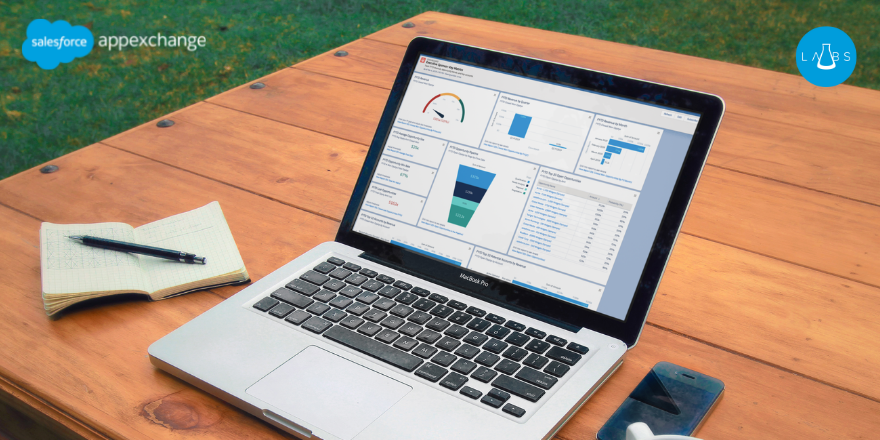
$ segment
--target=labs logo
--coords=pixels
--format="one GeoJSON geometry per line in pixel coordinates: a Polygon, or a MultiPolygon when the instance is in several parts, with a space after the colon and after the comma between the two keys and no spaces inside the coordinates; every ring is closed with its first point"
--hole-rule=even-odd
{"type": "Polygon", "coordinates": [[[35,62],[43,69],[50,70],[55,68],[61,63],[69,63],[75,58],[84,57],[90,53],[94,44],[94,39],[90,30],[83,26],[71,26],[68,22],[61,20],[51,23],[44,19],[36,19],[31,22],[27,29],[27,38],[22,45],[22,53],[25,59],[35,62]]]}
{"type": "Polygon", "coordinates": [[[856,49],[852,40],[846,33],[839,29],[832,27],[819,27],[805,34],[798,45],[796,55],[797,65],[800,72],[805,79],[816,86],[827,87],[835,86],[845,81],[853,73],[856,63],[856,49]]]}

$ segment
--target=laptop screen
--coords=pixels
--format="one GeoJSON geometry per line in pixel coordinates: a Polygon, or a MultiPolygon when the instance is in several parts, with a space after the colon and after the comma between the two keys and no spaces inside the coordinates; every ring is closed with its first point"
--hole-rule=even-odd
{"type": "Polygon", "coordinates": [[[428,56],[420,56],[400,105],[354,223],[352,230],[452,265],[463,267],[621,320],[625,318],[699,120],[697,114],[428,56]]]}

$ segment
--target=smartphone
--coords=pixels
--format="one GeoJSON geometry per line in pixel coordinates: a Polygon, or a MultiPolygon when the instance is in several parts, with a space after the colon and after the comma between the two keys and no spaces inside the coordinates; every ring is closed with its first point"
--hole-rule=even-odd
{"type": "Polygon", "coordinates": [[[690,436],[698,429],[704,419],[719,401],[724,389],[723,381],[667,362],[658,362],[597,433],[597,440],[626,440],[626,430],[629,425],[636,422],[645,422],[655,435],[679,435],[690,436]]]}

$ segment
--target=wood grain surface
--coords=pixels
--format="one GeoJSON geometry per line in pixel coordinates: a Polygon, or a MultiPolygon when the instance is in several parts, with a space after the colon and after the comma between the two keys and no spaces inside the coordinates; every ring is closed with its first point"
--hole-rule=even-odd
{"type": "Polygon", "coordinates": [[[724,398],[699,435],[708,439],[759,438],[872,438],[880,429],[880,343],[877,339],[880,287],[880,207],[879,92],[844,86],[827,89],[813,88],[799,77],[624,45],[436,13],[413,17],[414,29],[396,25],[342,47],[349,55],[335,56],[336,49],[260,79],[268,87],[254,90],[246,84],[164,117],[174,119],[175,126],[159,129],[153,121],[51,162],[61,170],[43,175],[35,168],[0,182],[0,259],[4,276],[0,329],[0,398],[69,438],[287,438],[270,426],[150,366],[145,351],[149,344],[241,289],[231,286],[153,303],[122,298],[84,306],[53,320],[46,319],[39,296],[39,221],[66,223],[120,221],[137,226],[219,200],[252,278],[256,280],[317,244],[333,239],[407,42],[416,35],[428,35],[718,93],[727,100],[728,110],[642,338],[617,373],[557,435],[564,439],[590,439],[653,364],[664,359],[722,379],[728,385],[724,398]]]}

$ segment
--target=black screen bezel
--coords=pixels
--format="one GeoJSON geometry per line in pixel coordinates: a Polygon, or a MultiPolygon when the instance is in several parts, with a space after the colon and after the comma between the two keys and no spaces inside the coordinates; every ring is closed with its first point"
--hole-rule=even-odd
{"type": "Polygon", "coordinates": [[[408,46],[336,237],[336,241],[365,251],[363,256],[451,289],[573,331],[584,327],[620,339],[631,348],[637,341],[708,154],[724,110],[724,102],[717,96],[629,78],[418,36],[408,46]],[[438,57],[525,77],[695,113],[701,116],[656,235],[625,319],[619,319],[591,310],[460,267],[452,265],[354,231],[353,226],[395,117],[417,62],[422,55],[438,57]],[[487,286],[463,279],[462,274],[486,281],[487,286]]]}

